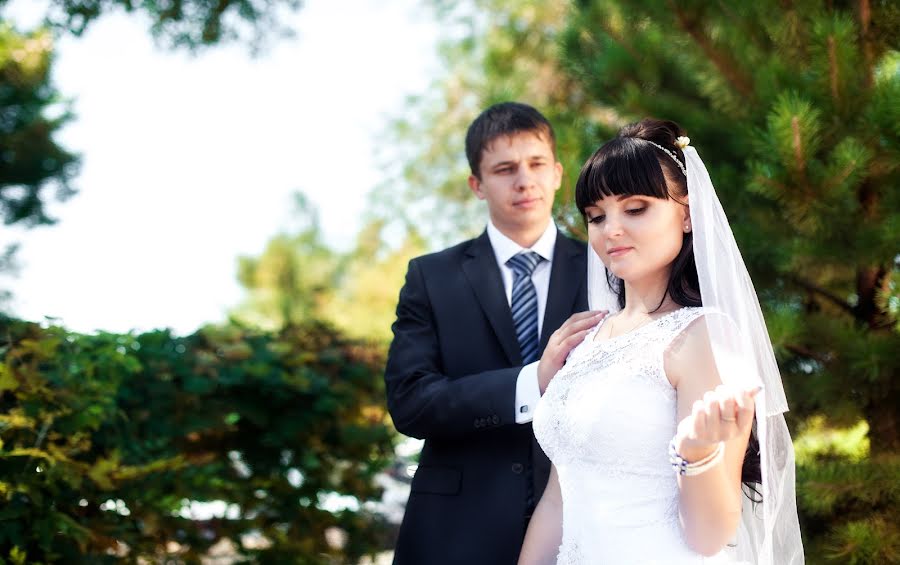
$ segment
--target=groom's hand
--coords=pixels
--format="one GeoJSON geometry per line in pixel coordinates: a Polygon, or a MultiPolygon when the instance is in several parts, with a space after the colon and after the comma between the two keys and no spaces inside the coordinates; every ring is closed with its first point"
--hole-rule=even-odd
{"type": "Polygon", "coordinates": [[[585,311],[573,315],[557,330],[551,335],[538,366],[537,372],[540,394],[543,395],[550,382],[557,372],[562,368],[569,353],[573,348],[583,341],[588,332],[595,326],[607,315],[609,311],[585,311]]]}

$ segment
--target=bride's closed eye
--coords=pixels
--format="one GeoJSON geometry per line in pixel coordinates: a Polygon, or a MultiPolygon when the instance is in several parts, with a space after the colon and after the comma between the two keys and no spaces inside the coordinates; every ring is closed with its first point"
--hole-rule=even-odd
{"type": "MultiPolygon", "coordinates": [[[[641,214],[645,212],[649,206],[644,205],[638,207],[626,209],[625,213],[632,216],[636,216],[641,214]]],[[[587,222],[590,224],[597,224],[601,223],[605,220],[606,214],[598,214],[594,216],[587,215],[587,222]]]]}

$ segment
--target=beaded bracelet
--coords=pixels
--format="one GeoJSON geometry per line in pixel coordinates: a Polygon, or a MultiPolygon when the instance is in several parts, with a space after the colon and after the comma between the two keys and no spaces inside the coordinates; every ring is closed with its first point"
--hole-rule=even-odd
{"type": "Polygon", "coordinates": [[[719,442],[714,450],[708,455],[702,459],[692,463],[685,460],[677,451],[675,445],[675,437],[669,443],[669,461],[676,473],[681,476],[693,476],[698,475],[706,471],[718,463],[722,458],[724,454],[724,442],[719,442]]]}

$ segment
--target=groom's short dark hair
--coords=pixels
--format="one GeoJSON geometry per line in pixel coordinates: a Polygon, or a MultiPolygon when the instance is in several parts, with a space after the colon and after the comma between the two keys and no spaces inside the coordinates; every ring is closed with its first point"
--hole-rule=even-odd
{"type": "Polygon", "coordinates": [[[491,106],[482,112],[472,123],[468,129],[465,142],[466,154],[471,171],[474,176],[480,179],[480,167],[483,151],[498,137],[511,135],[524,132],[533,132],[540,137],[545,135],[555,156],[556,150],[556,144],[554,131],[548,120],[537,110],[530,105],[514,102],[503,102],[491,106]]]}

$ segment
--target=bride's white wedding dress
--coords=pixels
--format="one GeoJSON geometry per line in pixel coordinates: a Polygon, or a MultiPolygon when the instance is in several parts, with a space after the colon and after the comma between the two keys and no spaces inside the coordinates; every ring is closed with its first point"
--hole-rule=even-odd
{"type": "Polygon", "coordinates": [[[601,322],[570,355],[566,364],[552,380],[537,407],[533,424],[536,437],[558,471],[563,503],[563,534],[557,562],[561,565],[702,564],[731,562],[724,551],[713,557],[704,557],[687,546],[679,521],[677,478],[668,460],[667,447],[676,430],[676,392],[663,372],[663,354],[670,343],[684,328],[707,311],[703,308],[681,308],[623,335],[595,342],[594,338],[601,322]]]}

